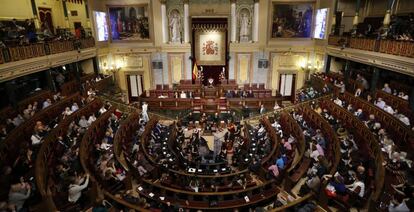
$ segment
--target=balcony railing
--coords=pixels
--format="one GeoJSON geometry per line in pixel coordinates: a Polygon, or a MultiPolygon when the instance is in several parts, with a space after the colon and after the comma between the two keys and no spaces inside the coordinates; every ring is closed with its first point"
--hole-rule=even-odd
{"type": "Polygon", "coordinates": [[[74,40],[51,41],[43,43],[38,43],[27,45],[11,47],[0,49],[0,64],[28,59],[32,58],[41,57],[47,55],[55,54],[82,49],[90,48],[95,46],[95,41],[93,37],[89,38],[74,40]]]}
{"type": "Polygon", "coordinates": [[[382,53],[395,55],[414,58],[414,42],[408,41],[386,40],[380,40],[368,38],[355,38],[344,36],[329,36],[328,43],[329,45],[347,47],[355,49],[378,52],[382,53]]]}

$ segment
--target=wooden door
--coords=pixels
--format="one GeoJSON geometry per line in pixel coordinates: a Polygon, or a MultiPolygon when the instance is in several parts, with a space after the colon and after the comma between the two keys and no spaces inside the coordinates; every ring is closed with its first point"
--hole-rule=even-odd
{"type": "Polygon", "coordinates": [[[142,94],[144,92],[143,85],[143,76],[141,75],[126,75],[126,78],[128,90],[128,95],[129,101],[130,103],[136,101],[138,101],[138,99],[142,94]]]}
{"type": "Polygon", "coordinates": [[[280,74],[279,81],[279,91],[283,98],[283,100],[289,100],[293,102],[295,99],[295,93],[296,87],[295,89],[296,74],[280,74]]]}

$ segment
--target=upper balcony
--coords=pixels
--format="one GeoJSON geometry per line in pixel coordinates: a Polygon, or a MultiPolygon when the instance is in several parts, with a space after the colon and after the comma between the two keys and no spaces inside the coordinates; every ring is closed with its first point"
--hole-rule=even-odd
{"type": "Polygon", "coordinates": [[[381,39],[381,40],[370,38],[364,38],[345,36],[334,36],[330,35],[328,41],[327,53],[330,55],[347,59],[369,65],[375,66],[409,75],[414,76],[414,42],[410,41],[388,40],[381,39]]]}
{"type": "Polygon", "coordinates": [[[42,43],[37,43],[26,45],[17,45],[13,47],[3,48],[0,52],[0,64],[28,59],[38,57],[71,51],[82,49],[91,48],[95,46],[95,42],[93,37],[81,39],[71,40],[64,40],[50,41],[42,43]]]}
{"type": "Polygon", "coordinates": [[[410,41],[386,40],[381,40],[370,38],[362,38],[342,36],[334,36],[330,35],[328,41],[329,45],[337,46],[346,47],[354,49],[358,49],[367,51],[371,51],[400,56],[414,58],[414,42],[410,41]]]}
{"type": "Polygon", "coordinates": [[[12,47],[0,48],[0,81],[4,81],[32,73],[67,64],[74,62],[84,60],[96,56],[95,41],[93,37],[89,38],[51,41],[26,45],[17,45],[12,47]]]}

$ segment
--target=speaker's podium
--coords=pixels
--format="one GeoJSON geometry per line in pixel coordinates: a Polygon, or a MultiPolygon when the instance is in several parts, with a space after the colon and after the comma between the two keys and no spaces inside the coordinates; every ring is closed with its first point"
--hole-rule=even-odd
{"type": "Polygon", "coordinates": [[[203,97],[206,98],[211,98],[213,99],[219,96],[218,93],[218,88],[214,86],[214,80],[213,78],[209,78],[207,81],[207,85],[203,87],[203,97]]]}

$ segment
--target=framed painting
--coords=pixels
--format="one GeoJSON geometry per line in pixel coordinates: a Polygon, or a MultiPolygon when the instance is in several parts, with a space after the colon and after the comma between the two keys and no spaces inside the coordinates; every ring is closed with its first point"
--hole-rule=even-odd
{"type": "Polygon", "coordinates": [[[226,42],[225,44],[226,35],[225,31],[195,31],[195,53],[197,60],[197,65],[226,65],[226,42]]]}
{"type": "Polygon", "coordinates": [[[108,5],[109,20],[110,30],[110,37],[112,41],[150,41],[151,39],[150,21],[149,4],[141,4],[139,5],[124,5],[120,6],[108,5]]]}
{"type": "Polygon", "coordinates": [[[312,30],[313,4],[308,2],[287,3],[281,2],[273,2],[272,6],[271,29],[271,38],[310,38],[312,30]]]}

